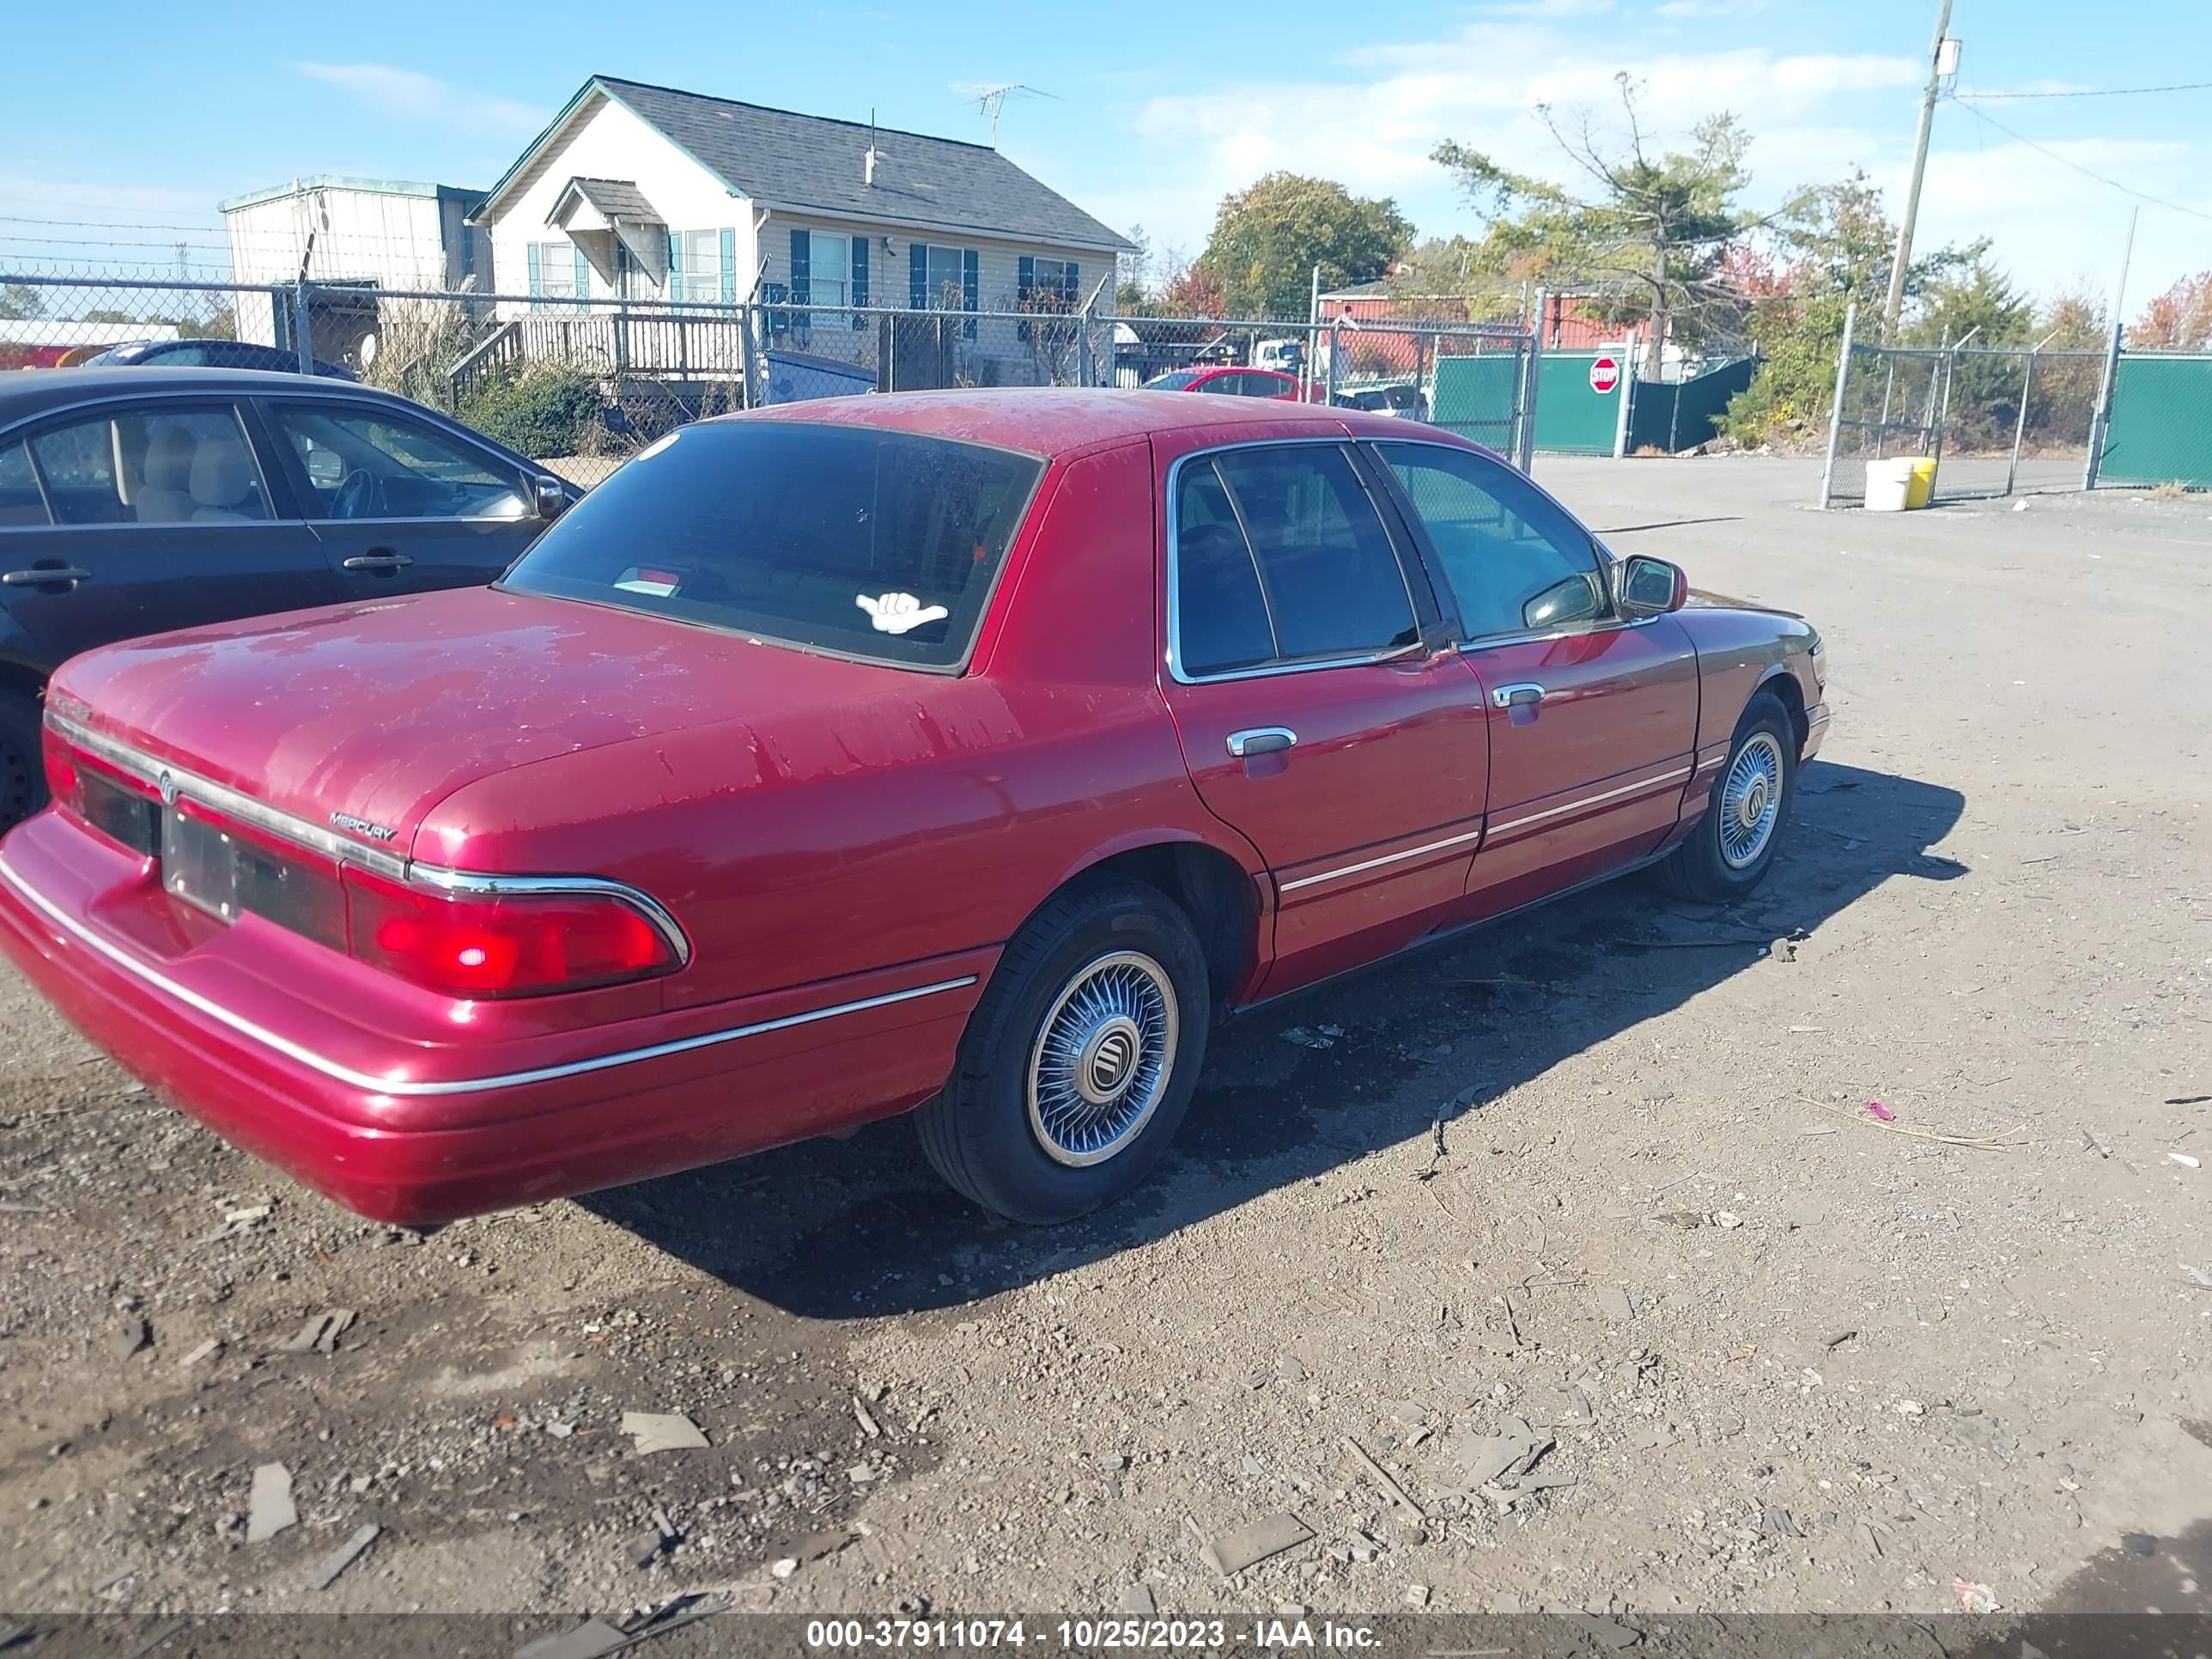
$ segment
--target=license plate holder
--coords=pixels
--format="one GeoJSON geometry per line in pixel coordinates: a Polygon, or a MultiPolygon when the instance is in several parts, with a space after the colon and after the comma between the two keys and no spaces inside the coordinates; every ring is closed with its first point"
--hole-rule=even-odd
{"type": "Polygon", "coordinates": [[[223,921],[232,921],[238,913],[236,862],[232,838],[209,821],[191,812],[181,797],[177,803],[163,811],[160,854],[163,886],[171,895],[223,921]]]}

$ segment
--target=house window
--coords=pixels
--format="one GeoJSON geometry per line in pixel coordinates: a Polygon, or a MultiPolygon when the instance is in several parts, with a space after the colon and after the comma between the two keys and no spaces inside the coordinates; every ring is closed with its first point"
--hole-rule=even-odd
{"type": "Polygon", "coordinates": [[[717,229],[672,232],[671,299],[678,302],[714,304],[723,299],[722,233],[717,229]]]}
{"type": "Polygon", "coordinates": [[[538,281],[534,292],[548,299],[574,299],[579,295],[577,270],[580,263],[574,243],[565,239],[530,245],[530,267],[538,274],[538,281]]]}
{"type": "Polygon", "coordinates": [[[922,289],[927,308],[956,310],[966,308],[963,283],[963,254],[960,248],[931,245],[926,247],[922,289]]]}
{"type": "Polygon", "coordinates": [[[811,234],[811,256],[809,271],[809,300],[813,306],[827,307],[843,307],[850,302],[851,255],[849,238],[816,232],[811,234]]]}
{"type": "Polygon", "coordinates": [[[1070,300],[1076,267],[1066,261],[1038,258],[1030,262],[1032,275],[1022,298],[1021,309],[1047,311],[1059,309],[1070,300]]]}

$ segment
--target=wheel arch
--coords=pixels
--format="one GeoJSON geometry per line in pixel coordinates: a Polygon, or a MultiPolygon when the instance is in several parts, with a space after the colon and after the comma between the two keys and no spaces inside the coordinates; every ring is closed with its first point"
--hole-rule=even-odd
{"type": "Polygon", "coordinates": [[[1809,737],[1808,715],[1802,686],[1787,664],[1775,664],[1753,690],[1753,699],[1763,694],[1772,695],[1781,702],[1789,717],[1796,748],[1801,755],[1809,737]]]}
{"type": "Polygon", "coordinates": [[[1206,957],[1212,994],[1217,1012],[1236,1005],[1257,981],[1262,962],[1270,899],[1261,865],[1186,829],[1133,833],[1097,849],[1068,870],[1030,911],[1032,915],[1073,884],[1103,873],[1125,876],[1154,888],[1181,908],[1198,936],[1206,957]]]}

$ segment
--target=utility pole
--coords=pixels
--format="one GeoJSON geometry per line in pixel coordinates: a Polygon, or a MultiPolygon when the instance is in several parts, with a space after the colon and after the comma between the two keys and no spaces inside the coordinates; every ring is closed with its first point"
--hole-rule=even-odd
{"type": "Polygon", "coordinates": [[[1939,15],[1929,57],[1929,70],[1918,123],[1911,181],[1884,307],[1882,339],[1886,344],[1893,338],[1900,310],[1906,273],[1909,265],[1936,106],[1938,101],[1952,0],[1941,0],[1939,15]]]}

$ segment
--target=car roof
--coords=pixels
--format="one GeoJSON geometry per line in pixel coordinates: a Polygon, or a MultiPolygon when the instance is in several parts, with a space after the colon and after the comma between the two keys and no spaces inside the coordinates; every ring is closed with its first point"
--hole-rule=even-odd
{"type": "MultiPolygon", "coordinates": [[[[935,391],[820,399],[714,418],[719,421],[786,420],[867,426],[987,444],[1038,455],[1054,456],[1100,444],[1194,429],[1267,427],[1269,435],[1340,434],[1403,439],[1408,435],[1405,421],[1315,404],[1195,397],[1182,392],[1109,389],[996,388],[935,391]]],[[[1436,439],[1458,446],[1463,441],[1438,430],[1436,439]]]]}
{"type": "Polygon", "coordinates": [[[388,398],[392,395],[331,378],[264,370],[194,367],[165,367],[157,362],[119,368],[82,368],[26,370],[0,375],[0,427],[53,410],[105,398],[228,392],[240,395],[268,395],[285,390],[310,391],[319,397],[359,396],[388,398]]]}

